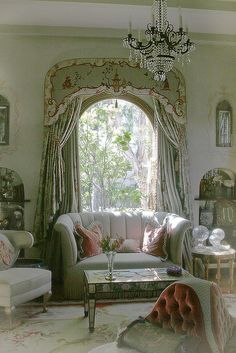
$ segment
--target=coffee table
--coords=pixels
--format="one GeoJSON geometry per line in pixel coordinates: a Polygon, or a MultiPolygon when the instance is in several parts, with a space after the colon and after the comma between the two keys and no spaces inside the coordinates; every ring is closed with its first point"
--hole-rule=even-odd
{"type": "Polygon", "coordinates": [[[96,301],[101,300],[125,299],[128,300],[143,298],[141,299],[158,297],[165,287],[167,287],[172,282],[190,277],[193,275],[182,269],[182,276],[172,276],[168,275],[165,268],[147,268],[145,269],[123,269],[114,271],[115,279],[111,281],[106,280],[105,277],[108,271],[100,270],[84,270],[84,315],[89,317],[89,328],[90,332],[94,332],[95,317],[96,301]]]}

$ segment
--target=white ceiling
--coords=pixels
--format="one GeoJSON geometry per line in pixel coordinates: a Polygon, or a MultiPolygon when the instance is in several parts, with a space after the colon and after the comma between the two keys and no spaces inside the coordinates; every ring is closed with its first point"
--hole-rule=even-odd
{"type": "MultiPolygon", "coordinates": [[[[152,1],[139,0],[135,1],[114,0],[109,2],[106,0],[92,0],[89,2],[82,0],[73,0],[75,1],[61,0],[57,1],[53,0],[0,0],[0,32],[4,27],[11,26],[29,26],[30,29],[35,26],[58,27],[94,28],[103,29],[111,28],[117,30],[123,30],[125,34],[129,22],[131,19],[133,28],[140,29],[145,29],[147,24],[151,18],[151,7],[152,1]]],[[[200,33],[230,35],[236,35],[236,0],[213,0],[216,6],[212,6],[212,0],[195,0],[195,3],[189,0],[190,8],[186,8],[187,1],[185,1],[185,6],[182,6],[182,12],[185,25],[189,26],[189,31],[193,33],[200,33]],[[197,2],[199,8],[194,8],[197,2]],[[200,8],[202,3],[205,9],[200,8]]],[[[168,17],[170,22],[178,26],[179,11],[178,4],[181,4],[181,0],[171,0],[171,5],[168,9],[168,17]]]]}

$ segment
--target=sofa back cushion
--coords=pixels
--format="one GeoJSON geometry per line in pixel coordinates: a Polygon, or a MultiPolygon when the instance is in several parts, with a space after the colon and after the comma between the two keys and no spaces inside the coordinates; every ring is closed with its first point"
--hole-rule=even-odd
{"type": "Polygon", "coordinates": [[[83,212],[76,214],[68,214],[71,216],[74,223],[78,223],[82,225],[86,228],[93,222],[96,221],[101,222],[103,226],[103,235],[109,235],[113,238],[135,239],[139,240],[140,246],[142,246],[144,230],[147,222],[151,221],[153,218],[154,212],[150,211],[144,212],[138,212],[132,211],[134,212],[83,212]]]}

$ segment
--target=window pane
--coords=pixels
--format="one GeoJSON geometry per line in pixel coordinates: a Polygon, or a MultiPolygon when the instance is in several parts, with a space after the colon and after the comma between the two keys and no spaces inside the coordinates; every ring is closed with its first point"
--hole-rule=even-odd
{"type": "Polygon", "coordinates": [[[148,199],[150,192],[151,164],[155,150],[153,147],[154,137],[152,125],[143,111],[133,104],[123,100],[118,100],[113,99],[101,101],[93,105],[81,116],[79,126],[79,152],[80,158],[81,192],[82,206],[83,210],[98,211],[100,210],[137,208],[148,209],[148,199]]]}

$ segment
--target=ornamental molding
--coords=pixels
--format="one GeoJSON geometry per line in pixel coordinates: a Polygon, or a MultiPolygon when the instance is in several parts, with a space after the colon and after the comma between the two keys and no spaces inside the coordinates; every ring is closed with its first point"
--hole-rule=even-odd
{"type": "Polygon", "coordinates": [[[175,68],[169,73],[165,82],[158,82],[154,80],[151,73],[144,69],[140,69],[138,64],[129,62],[127,59],[107,59],[73,59],[60,62],[53,66],[48,72],[45,78],[45,125],[53,125],[58,119],[60,114],[64,113],[69,103],[76,97],[80,96],[85,99],[94,95],[100,95],[104,94],[109,95],[113,98],[121,98],[125,95],[130,94],[137,96],[148,95],[156,98],[165,108],[166,112],[172,115],[175,121],[181,124],[186,123],[186,103],[185,82],[181,73],[175,68]]]}

